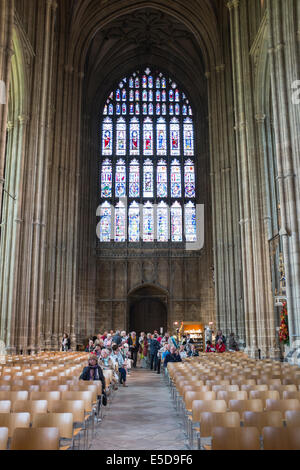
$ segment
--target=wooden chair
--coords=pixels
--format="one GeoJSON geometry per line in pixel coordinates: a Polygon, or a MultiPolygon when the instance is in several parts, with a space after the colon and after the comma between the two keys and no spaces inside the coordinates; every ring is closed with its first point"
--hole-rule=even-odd
{"type": "Polygon", "coordinates": [[[290,385],[270,385],[269,389],[272,390],[276,390],[280,393],[280,397],[283,398],[283,392],[286,391],[297,391],[297,386],[294,384],[290,385]]]}
{"type": "Polygon", "coordinates": [[[68,450],[71,446],[73,450],[74,443],[73,426],[73,413],[48,413],[46,414],[38,414],[34,416],[32,428],[36,428],[51,427],[55,427],[59,429],[59,434],[60,438],[72,442],[65,443],[59,450],[68,450]]]}
{"type": "Polygon", "coordinates": [[[278,427],[283,426],[284,421],[283,420],[283,414],[279,411],[267,411],[261,412],[245,411],[243,414],[243,421],[244,427],[256,427],[259,431],[262,436],[262,431],[264,427],[269,426],[276,426],[278,427]]]}
{"type": "Polygon", "coordinates": [[[60,400],[61,396],[61,392],[57,391],[51,391],[47,392],[31,392],[30,396],[30,400],[46,400],[48,404],[48,411],[50,411],[51,402],[56,400],[60,400]]]}
{"type": "Polygon", "coordinates": [[[33,422],[34,418],[37,414],[43,414],[47,413],[48,407],[48,402],[45,400],[22,400],[14,402],[13,407],[13,412],[17,413],[22,412],[26,412],[30,413],[31,418],[31,422],[33,422]]]}
{"type": "Polygon", "coordinates": [[[253,427],[238,428],[220,427],[214,427],[212,433],[212,450],[260,450],[260,445],[259,432],[257,428],[253,427]]]}
{"type": "Polygon", "coordinates": [[[79,449],[81,444],[80,435],[82,431],[84,435],[84,448],[87,448],[88,440],[88,429],[86,425],[85,404],[83,400],[59,400],[51,402],[49,411],[52,413],[72,413],[73,417],[74,429],[74,438],[77,437],[79,438],[79,449]]]}
{"type": "Polygon", "coordinates": [[[0,400],[0,413],[10,413],[11,409],[11,401],[9,400],[0,400]]]}
{"type": "Polygon", "coordinates": [[[239,385],[213,385],[211,390],[217,393],[220,391],[224,391],[229,392],[239,391],[239,385]]]}
{"type": "Polygon", "coordinates": [[[235,412],[216,413],[210,412],[201,412],[201,418],[200,431],[198,434],[198,451],[203,447],[207,450],[211,447],[212,431],[214,427],[240,427],[240,417],[239,413],[235,412]],[[204,440],[206,440],[209,439],[209,443],[202,445],[204,440]]]}
{"type": "Polygon", "coordinates": [[[7,449],[8,439],[8,427],[0,427],[0,450],[5,450],[7,449]]]}
{"type": "Polygon", "coordinates": [[[28,428],[30,424],[30,414],[27,412],[23,413],[0,413],[0,427],[7,427],[8,429],[8,437],[11,438],[15,429],[18,428],[28,428]]]}
{"type": "Polygon", "coordinates": [[[300,401],[296,399],[281,400],[277,400],[267,399],[266,402],[266,409],[270,411],[273,410],[277,410],[282,412],[283,413],[290,410],[300,410],[300,401]]]}
{"type": "Polygon", "coordinates": [[[283,391],[283,399],[296,399],[300,400],[300,391],[283,391]]]}
{"type": "Polygon", "coordinates": [[[300,427],[300,411],[298,410],[289,410],[285,412],[285,419],[287,427],[300,427]]]}
{"type": "Polygon", "coordinates": [[[9,400],[13,403],[18,400],[27,400],[29,395],[28,391],[22,390],[24,391],[15,391],[3,392],[5,391],[0,392],[0,400],[9,400]]]}
{"type": "Polygon", "coordinates": [[[225,400],[228,406],[230,400],[246,400],[248,399],[248,395],[246,391],[230,391],[232,392],[225,391],[221,391],[217,393],[217,399],[220,400],[225,400]]]}
{"type": "Polygon", "coordinates": [[[300,427],[286,427],[288,428],[280,427],[265,427],[263,430],[263,442],[264,450],[300,450],[300,427]]]}
{"type": "Polygon", "coordinates": [[[262,400],[229,400],[229,407],[230,411],[235,411],[240,413],[241,419],[242,421],[242,418],[243,412],[247,411],[251,411],[262,412],[264,408],[263,409],[263,404],[262,400]]]}
{"type": "Polygon", "coordinates": [[[13,435],[11,449],[14,450],[59,450],[59,429],[51,427],[49,428],[44,427],[42,428],[16,429],[13,435]]]}
{"type": "Polygon", "coordinates": [[[264,404],[264,408],[266,408],[266,400],[269,399],[279,400],[280,398],[279,392],[275,390],[261,391],[256,390],[254,391],[250,391],[249,394],[249,398],[252,399],[260,399],[262,400],[264,404]]]}

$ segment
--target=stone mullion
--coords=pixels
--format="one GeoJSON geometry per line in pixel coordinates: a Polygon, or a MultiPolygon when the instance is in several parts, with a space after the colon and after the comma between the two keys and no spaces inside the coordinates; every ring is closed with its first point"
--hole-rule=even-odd
{"type": "Polygon", "coordinates": [[[293,150],[292,135],[297,135],[297,127],[294,115],[290,110],[288,97],[290,93],[288,89],[292,77],[288,61],[288,56],[291,52],[291,47],[287,49],[280,16],[283,12],[289,16],[289,12],[285,11],[286,5],[282,1],[278,0],[276,2],[268,3],[270,18],[271,35],[270,40],[270,53],[272,84],[272,91],[275,98],[274,105],[277,104],[277,112],[274,110],[274,121],[276,140],[276,146],[278,173],[278,178],[280,193],[282,225],[280,233],[282,240],[286,274],[289,317],[289,328],[292,341],[300,337],[299,311],[300,305],[299,291],[300,287],[300,278],[299,227],[297,217],[297,195],[295,170],[297,166],[297,147],[293,150]]]}
{"type": "Polygon", "coordinates": [[[8,113],[8,101],[11,73],[11,60],[13,52],[12,47],[13,22],[14,14],[14,0],[1,0],[0,5],[0,78],[4,83],[6,87],[6,91],[5,104],[0,104],[0,224],[2,219],[2,203],[4,183],[5,160],[6,156],[6,132],[8,113]]]}
{"type": "Polygon", "coordinates": [[[45,175],[47,172],[47,160],[45,144],[47,133],[46,129],[47,121],[47,112],[49,105],[49,80],[51,60],[51,26],[52,0],[45,1],[44,20],[44,27],[40,29],[40,34],[43,39],[41,50],[41,86],[39,103],[37,107],[38,113],[38,123],[36,153],[36,181],[34,201],[32,244],[32,260],[31,281],[29,315],[28,348],[34,351],[37,346],[37,338],[36,338],[38,318],[39,318],[41,305],[39,303],[43,292],[40,292],[41,286],[41,282],[40,275],[44,276],[44,272],[41,274],[39,270],[43,261],[45,253],[45,249],[42,245],[43,235],[45,228],[45,221],[43,218],[43,198],[45,187],[45,175]]]}

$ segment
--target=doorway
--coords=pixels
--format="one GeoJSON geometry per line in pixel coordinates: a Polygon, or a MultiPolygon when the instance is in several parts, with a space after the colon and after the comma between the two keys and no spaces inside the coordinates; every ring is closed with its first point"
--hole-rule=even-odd
{"type": "Polygon", "coordinates": [[[129,295],[129,331],[135,331],[138,335],[142,330],[146,333],[153,333],[154,329],[160,331],[160,328],[163,328],[164,333],[167,329],[167,295],[154,286],[144,286],[139,288],[129,295]]]}

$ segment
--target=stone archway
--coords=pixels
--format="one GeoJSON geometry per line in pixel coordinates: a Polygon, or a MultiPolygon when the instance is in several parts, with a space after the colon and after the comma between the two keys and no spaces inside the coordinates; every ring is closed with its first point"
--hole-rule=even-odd
{"type": "Polygon", "coordinates": [[[129,317],[129,331],[136,331],[138,335],[142,331],[153,333],[155,329],[159,331],[161,327],[165,333],[167,326],[168,313],[167,304],[167,295],[160,289],[155,286],[148,285],[146,286],[141,286],[128,295],[129,317]]]}

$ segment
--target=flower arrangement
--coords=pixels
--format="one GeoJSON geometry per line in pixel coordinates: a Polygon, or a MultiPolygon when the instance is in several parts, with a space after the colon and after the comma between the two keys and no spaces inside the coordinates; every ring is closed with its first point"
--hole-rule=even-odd
{"type": "Polygon", "coordinates": [[[280,342],[281,342],[286,345],[289,345],[289,336],[288,323],[287,304],[288,303],[284,302],[283,307],[281,313],[281,321],[279,331],[279,336],[280,342]]]}

